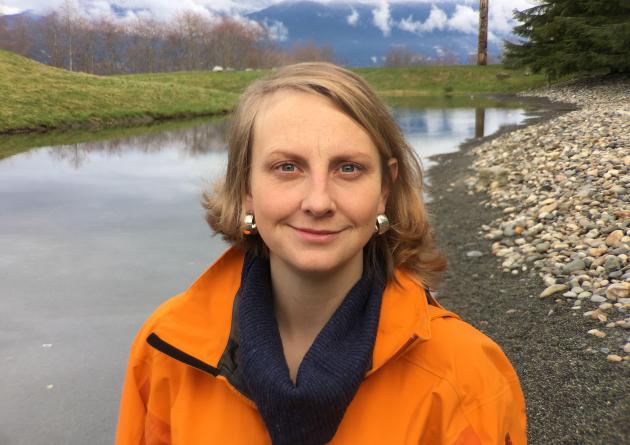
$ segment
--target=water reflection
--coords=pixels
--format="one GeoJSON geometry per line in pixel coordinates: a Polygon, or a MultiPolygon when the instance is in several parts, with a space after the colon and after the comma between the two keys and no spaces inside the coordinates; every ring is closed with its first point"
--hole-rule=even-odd
{"type": "Polygon", "coordinates": [[[427,109],[410,109],[398,108],[393,110],[394,117],[401,127],[408,141],[420,156],[425,170],[434,164],[430,157],[437,154],[456,151],[460,143],[470,138],[486,136],[495,132],[503,125],[511,125],[521,123],[525,117],[525,111],[521,109],[483,108],[427,109]]]}
{"type": "MultiPolygon", "coordinates": [[[[198,123],[170,124],[163,127],[152,127],[140,135],[136,129],[79,136],[80,144],[64,133],[54,136],[55,143],[0,160],[0,380],[12,383],[0,386],[0,426],[3,442],[18,443],[29,431],[28,443],[44,443],[49,437],[44,427],[36,427],[27,419],[46,418],[48,425],[63,425],[67,435],[55,437],[54,443],[111,444],[121,383],[129,345],[140,324],[156,306],[170,296],[182,291],[227,247],[221,239],[211,237],[200,203],[200,192],[225,171],[227,120],[198,123]],[[53,348],[41,349],[41,344],[53,344],[53,348]]],[[[431,155],[456,149],[461,140],[493,132],[502,124],[519,122],[523,117],[523,110],[484,108],[482,126],[479,112],[470,104],[465,107],[420,108],[399,104],[393,113],[427,169],[431,155]]],[[[0,139],[0,147],[24,147],[24,138],[17,142],[0,139]]]]}
{"type": "Polygon", "coordinates": [[[193,158],[204,156],[211,152],[225,152],[226,146],[227,134],[229,130],[229,122],[226,118],[203,123],[187,128],[148,133],[140,135],[56,146],[47,150],[53,160],[63,161],[78,169],[85,163],[91,153],[99,152],[110,157],[121,157],[133,152],[151,155],[167,149],[177,151],[180,157],[193,158]]]}

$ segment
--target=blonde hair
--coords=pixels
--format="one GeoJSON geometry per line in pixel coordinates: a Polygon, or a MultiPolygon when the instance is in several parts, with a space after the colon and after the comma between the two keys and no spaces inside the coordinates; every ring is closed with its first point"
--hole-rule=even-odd
{"type": "Polygon", "coordinates": [[[384,260],[387,281],[394,279],[394,269],[398,267],[412,273],[424,287],[436,288],[442,273],[446,268],[446,257],[436,247],[422,195],[423,185],[423,173],[418,157],[405,139],[386,106],[362,78],[350,71],[330,63],[310,62],[285,66],[266,78],[254,82],[243,93],[234,114],[229,137],[227,172],[224,179],[216,184],[214,190],[203,192],[202,204],[206,210],[206,219],[211,228],[229,243],[246,251],[253,251],[260,255],[269,254],[260,236],[244,236],[242,231],[243,215],[242,199],[248,193],[254,122],[263,98],[279,90],[287,89],[312,93],[331,99],[339,108],[367,131],[380,153],[383,180],[390,190],[385,212],[392,228],[382,236],[373,236],[364,248],[368,266],[377,271],[377,264],[384,260]],[[387,164],[390,157],[398,160],[398,175],[393,184],[387,164]]]}

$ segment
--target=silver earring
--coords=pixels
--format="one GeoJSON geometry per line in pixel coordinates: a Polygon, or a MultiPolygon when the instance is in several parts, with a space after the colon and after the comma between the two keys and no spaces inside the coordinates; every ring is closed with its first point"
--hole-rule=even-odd
{"type": "Polygon", "coordinates": [[[257,233],[257,227],[255,221],[255,219],[253,213],[247,213],[244,218],[244,225],[242,231],[242,232],[245,236],[249,236],[254,235],[257,233]]]}
{"type": "Polygon", "coordinates": [[[385,214],[380,214],[376,216],[375,232],[379,235],[381,235],[387,232],[390,228],[390,224],[389,220],[385,214]]]}

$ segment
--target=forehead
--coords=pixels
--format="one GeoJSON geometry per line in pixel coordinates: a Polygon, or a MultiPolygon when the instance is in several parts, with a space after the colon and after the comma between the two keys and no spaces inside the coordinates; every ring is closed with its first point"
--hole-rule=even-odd
{"type": "Polygon", "coordinates": [[[344,112],[329,98],[313,93],[291,90],[281,90],[268,95],[262,99],[254,124],[253,139],[253,146],[256,151],[264,151],[275,148],[307,149],[316,147],[330,149],[337,149],[343,147],[362,150],[378,155],[378,151],[369,134],[365,129],[344,112]]]}

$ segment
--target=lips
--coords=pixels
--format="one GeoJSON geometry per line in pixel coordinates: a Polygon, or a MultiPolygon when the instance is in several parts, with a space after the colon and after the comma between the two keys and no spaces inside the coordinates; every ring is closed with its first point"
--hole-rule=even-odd
{"type": "Polygon", "coordinates": [[[319,235],[327,235],[339,233],[342,230],[318,230],[306,228],[302,228],[294,227],[294,229],[303,232],[319,235]]]}
{"type": "Polygon", "coordinates": [[[305,228],[300,228],[291,226],[300,239],[306,242],[311,243],[326,243],[331,241],[335,239],[343,230],[328,230],[305,228]]]}

